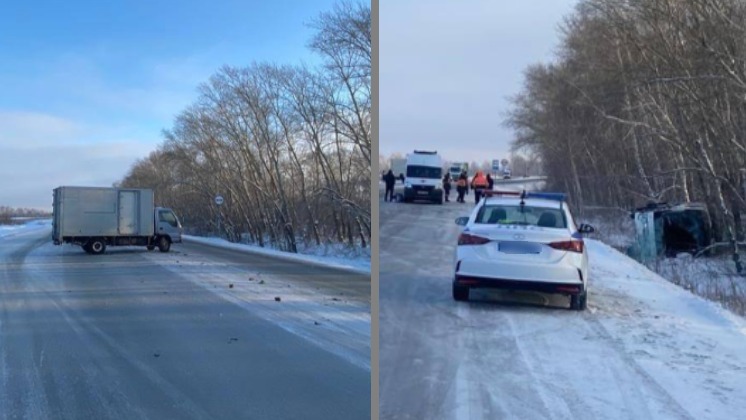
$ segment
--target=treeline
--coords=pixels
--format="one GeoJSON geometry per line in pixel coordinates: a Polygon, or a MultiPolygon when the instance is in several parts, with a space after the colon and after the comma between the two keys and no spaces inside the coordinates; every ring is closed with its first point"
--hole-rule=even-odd
{"type": "Polygon", "coordinates": [[[587,204],[629,208],[651,202],[697,201],[707,204],[717,240],[744,239],[741,215],[745,205],[746,133],[746,5],[740,0],[581,0],[573,14],[567,18],[563,28],[561,47],[554,63],[531,66],[525,73],[525,87],[515,99],[507,123],[516,130],[515,150],[528,149],[540,155],[552,189],[568,191],[580,212],[587,204]]]}
{"type": "Polygon", "coordinates": [[[241,68],[224,67],[200,88],[199,99],[178,116],[173,127],[165,132],[165,142],[147,158],[136,163],[122,182],[122,186],[155,188],[157,203],[174,208],[190,230],[197,233],[215,232],[220,215],[222,235],[233,241],[245,240],[263,246],[268,245],[295,252],[301,242],[311,245],[346,244],[352,247],[367,247],[371,234],[370,196],[371,140],[371,17],[369,4],[341,3],[314,20],[315,33],[308,46],[324,59],[321,68],[263,63],[241,68]],[[224,204],[219,207],[213,202],[216,195],[224,196],[224,204]]]}
{"type": "Polygon", "coordinates": [[[26,208],[15,208],[8,206],[0,206],[0,215],[4,216],[13,217],[47,217],[51,216],[51,212],[36,209],[26,208]]]}
{"type": "Polygon", "coordinates": [[[14,218],[24,217],[25,218],[32,218],[51,217],[51,213],[47,211],[37,210],[39,209],[19,208],[15,208],[7,206],[0,206],[0,224],[10,224],[14,223],[14,218]]]}

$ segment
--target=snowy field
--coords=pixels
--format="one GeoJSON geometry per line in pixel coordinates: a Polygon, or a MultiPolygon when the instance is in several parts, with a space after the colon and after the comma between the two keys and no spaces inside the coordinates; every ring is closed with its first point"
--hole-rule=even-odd
{"type": "Polygon", "coordinates": [[[4,225],[0,224],[0,238],[13,236],[25,234],[30,232],[34,232],[45,229],[51,227],[52,219],[44,219],[42,220],[37,220],[25,223],[14,224],[10,225],[4,225]]]}

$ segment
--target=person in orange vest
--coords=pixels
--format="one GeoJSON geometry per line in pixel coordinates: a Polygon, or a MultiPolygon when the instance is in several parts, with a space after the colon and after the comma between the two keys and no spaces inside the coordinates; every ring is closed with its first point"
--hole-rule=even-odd
{"type": "Polygon", "coordinates": [[[472,180],[471,186],[474,191],[475,195],[475,204],[478,204],[482,196],[483,191],[488,187],[488,181],[482,171],[477,171],[475,175],[472,180]]]}

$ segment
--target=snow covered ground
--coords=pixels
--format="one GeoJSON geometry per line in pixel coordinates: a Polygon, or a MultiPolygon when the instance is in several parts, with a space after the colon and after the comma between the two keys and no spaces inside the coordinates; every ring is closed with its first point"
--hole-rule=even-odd
{"type": "Polygon", "coordinates": [[[45,229],[47,229],[52,223],[51,219],[45,219],[43,220],[35,220],[24,223],[5,225],[0,224],[0,238],[21,235],[45,229]]]}
{"type": "Polygon", "coordinates": [[[359,253],[356,255],[344,256],[347,251],[340,247],[336,248],[310,248],[301,253],[297,254],[247,244],[233,243],[220,238],[210,237],[210,238],[187,235],[184,235],[185,239],[192,242],[212,245],[228,249],[236,250],[271,256],[277,258],[281,258],[293,261],[325,266],[332,268],[346,269],[365,274],[370,274],[370,256],[369,251],[366,253],[359,253]]]}
{"type": "Polygon", "coordinates": [[[437,418],[442,419],[483,419],[500,418],[547,419],[719,419],[742,418],[746,402],[746,320],[675,285],[600,241],[588,240],[590,267],[589,309],[584,312],[568,311],[567,297],[525,292],[476,291],[471,302],[454,302],[451,297],[452,253],[460,228],[453,223],[454,218],[472,209],[471,205],[455,204],[436,206],[382,203],[381,234],[380,323],[381,419],[437,418]],[[403,252],[417,245],[418,253],[403,252]]]}
{"type": "MultiPolygon", "coordinates": [[[[144,256],[174,273],[184,277],[227,300],[237,304],[292,333],[298,335],[364,369],[370,369],[370,296],[368,291],[367,300],[356,297],[355,293],[343,291],[333,295],[311,283],[290,279],[285,276],[265,272],[251,268],[251,264],[241,264],[190,251],[176,244],[169,254],[149,253],[144,256]]],[[[243,247],[228,243],[220,243],[221,247],[246,251],[243,247]]],[[[371,281],[367,280],[365,286],[369,289],[371,281]]],[[[363,275],[350,271],[358,277],[363,275]]],[[[351,278],[350,282],[360,282],[351,278]]],[[[322,268],[327,264],[319,264],[322,268]]],[[[308,268],[308,276],[312,275],[308,268]]]]}
{"type": "MultiPolygon", "coordinates": [[[[355,258],[293,254],[249,245],[231,243],[219,238],[205,238],[188,236],[184,239],[189,243],[205,244],[222,249],[236,250],[253,255],[263,255],[290,262],[312,265],[307,271],[309,276],[323,276],[320,270],[327,268],[341,271],[328,277],[344,277],[344,271],[357,278],[369,276],[364,286],[368,291],[364,300],[357,298],[359,286],[348,292],[344,290],[333,296],[325,289],[312,282],[306,283],[283,276],[246,268],[251,264],[241,264],[214,258],[213,254],[205,255],[175,243],[170,253],[145,253],[143,247],[109,247],[106,253],[123,254],[132,251],[174,273],[180,275],[228,300],[238,304],[287,330],[308,340],[365,369],[370,369],[370,257],[359,256],[355,258]],[[274,298],[280,298],[279,304],[274,298]]],[[[51,219],[15,225],[0,225],[0,239],[35,234],[51,228],[51,219]]],[[[80,252],[78,247],[69,245],[53,246],[49,243],[43,246],[43,250],[50,255],[80,252]]],[[[351,284],[358,284],[359,280],[352,280],[351,284]]]]}
{"type": "Polygon", "coordinates": [[[305,419],[364,418],[370,411],[370,275],[231,251],[194,243],[175,244],[169,253],[149,252],[143,247],[109,247],[103,255],[89,255],[77,246],[52,244],[50,225],[29,223],[22,227],[4,230],[0,242],[0,419],[89,418],[246,418],[301,418],[305,419]]]}

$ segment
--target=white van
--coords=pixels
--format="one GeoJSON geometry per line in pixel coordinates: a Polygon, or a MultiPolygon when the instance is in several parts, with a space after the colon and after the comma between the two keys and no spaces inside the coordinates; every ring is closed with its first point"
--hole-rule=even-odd
{"type": "Polygon", "coordinates": [[[436,151],[415,151],[407,156],[407,162],[404,195],[403,199],[405,203],[420,200],[435,202],[439,204],[443,204],[443,188],[442,179],[443,175],[442,162],[440,157],[436,151]]]}

